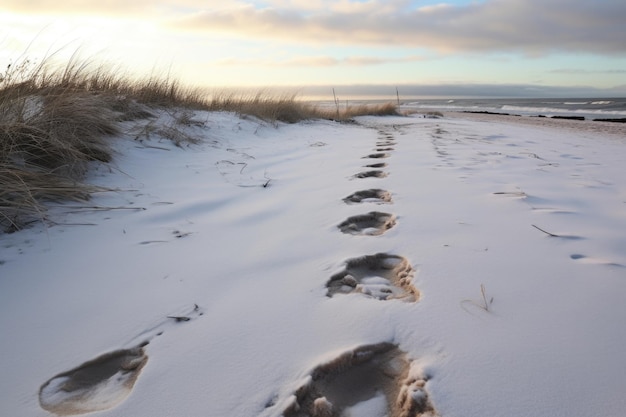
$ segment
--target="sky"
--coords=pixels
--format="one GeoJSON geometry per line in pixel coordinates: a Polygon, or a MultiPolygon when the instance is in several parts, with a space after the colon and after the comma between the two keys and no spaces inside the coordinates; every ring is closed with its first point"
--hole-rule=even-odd
{"type": "Polygon", "coordinates": [[[437,88],[472,87],[474,91],[526,92],[598,96],[626,96],[626,0],[337,0],[101,0],[97,2],[76,0],[3,0],[0,6],[0,66],[26,58],[36,61],[51,55],[62,62],[74,53],[87,60],[103,63],[133,74],[168,73],[188,84],[218,89],[228,87],[316,87],[319,91],[351,85],[376,86],[383,90],[401,86],[424,86],[435,95],[437,88]]]}

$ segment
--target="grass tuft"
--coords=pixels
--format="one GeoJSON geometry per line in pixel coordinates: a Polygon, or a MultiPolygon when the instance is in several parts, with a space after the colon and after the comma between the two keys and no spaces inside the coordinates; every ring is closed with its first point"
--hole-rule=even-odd
{"type": "Polygon", "coordinates": [[[58,200],[87,200],[96,189],[81,182],[91,162],[111,162],[112,156],[109,138],[120,133],[120,122],[149,119],[142,132],[148,137],[151,131],[171,140],[176,146],[199,141],[183,132],[185,127],[196,123],[190,110],[226,111],[257,118],[274,123],[280,122],[293,123],[310,119],[325,119],[345,121],[361,115],[385,115],[396,114],[396,106],[390,103],[380,105],[347,107],[342,110],[317,107],[297,99],[296,94],[276,95],[263,91],[252,94],[219,93],[211,96],[201,89],[185,86],[170,77],[153,75],[137,79],[128,76],[118,69],[81,60],[76,52],[64,65],[54,65],[51,58],[38,63],[25,59],[7,66],[0,76],[0,232],[18,230],[35,219],[44,220],[45,201],[58,200]],[[155,129],[154,121],[160,108],[180,115],[175,122],[155,129]]]}

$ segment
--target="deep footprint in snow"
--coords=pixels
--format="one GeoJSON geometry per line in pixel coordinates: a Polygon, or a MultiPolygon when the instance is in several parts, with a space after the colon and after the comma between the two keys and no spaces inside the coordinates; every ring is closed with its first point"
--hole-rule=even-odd
{"type": "Polygon", "coordinates": [[[144,347],[148,345],[152,338],[162,335],[164,327],[182,322],[186,322],[203,315],[203,310],[196,304],[190,312],[188,308],[180,314],[167,316],[162,322],[133,339],[143,340],[130,349],[121,349],[106,353],[82,364],[68,371],[56,375],[42,385],[39,391],[39,404],[45,410],[61,416],[74,415],[106,410],[115,407],[126,399],[131,392],[137,379],[148,360],[144,347]]]}
{"type": "Polygon", "coordinates": [[[380,189],[370,189],[358,191],[344,198],[343,201],[348,204],[357,203],[372,202],[381,204],[384,203],[391,203],[392,201],[391,195],[388,191],[380,189]]]}
{"type": "Polygon", "coordinates": [[[382,343],[373,345],[362,346],[344,353],[327,363],[317,366],[311,373],[308,381],[295,392],[291,403],[283,412],[283,417],[338,417],[342,416],[375,417],[433,417],[437,415],[426,390],[427,378],[416,366],[412,366],[405,353],[399,350],[396,345],[389,343],[382,343]]]}
{"type": "Polygon", "coordinates": [[[388,175],[384,172],[380,170],[373,170],[369,171],[366,171],[355,174],[354,178],[364,179],[362,178],[383,178],[387,176],[388,175]]]}
{"type": "Polygon", "coordinates": [[[104,354],[69,371],[57,375],[42,385],[39,394],[39,401],[42,408],[48,411],[61,416],[81,414],[109,409],[119,404],[130,394],[137,379],[148,358],[143,349],[145,343],[134,348],[114,351],[104,354]]]}
{"type": "Polygon", "coordinates": [[[338,227],[343,233],[359,235],[371,235],[369,236],[381,235],[396,225],[396,216],[392,214],[374,211],[373,211],[366,214],[353,216],[347,219],[338,225],[338,227]]]}
{"type": "Polygon", "coordinates": [[[392,147],[382,147],[380,148],[379,148],[374,149],[378,152],[392,151],[395,149],[392,147]]]}
{"type": "Polygon", "coordinates": [[[374,164],[370,164],[364,165],[364,167],[373,168],[382,168],[387,166],[387,163],[372,163],[374,164]]]}
{"type": "Polygon", "coordinates": [[[623,268],[626,267],[625,265],[598,258],[590,257],[580,254],[573,254],[569,256],[571,259],[584,264],[596,265],[600,265],[623,268]]]}
{"type": "Polygon", "coordinates": [[[390,155],[388,153],[380,152],[381,153],[376,153],[365,156],[361,159],[375,159],[388,158],[390,155]]]}
{"type": "Polygon", "coordinates": [[[381,300],[388,300],[397,299],[407,302],[416,302],[419,298],[419,290],[413,286],[412,281],[414,270],[405,257],[383,253],[350,259],[346,261],[344,270],[333,275],[326,284],[328,297],[332,297],[338,294],[358,293],[381,300]]]}

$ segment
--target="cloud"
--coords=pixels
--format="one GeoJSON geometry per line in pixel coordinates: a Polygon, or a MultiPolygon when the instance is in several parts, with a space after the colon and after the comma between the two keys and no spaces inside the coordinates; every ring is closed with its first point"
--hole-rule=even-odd
{"type": "Polygon", "coordinates": [[[475,1],[459,4],[444,0],[434,5],[420,6],[421,1],[409,0],[136,0],[105,0],[94,2],[79,0],[2,0],[0,11],[31,16],[90,15],[96,17],[130,18],[162,23],[166,28],[261,41],[275,41],[294,44],[338,45],[424,48],[444,52],[503,52],[520,53],[532,56],[560,52],[577,52],[617,55],[626,55],[626,0],[493,0],[475,1]]]}
{"type": "Polygon", "coordinates": [[[317,0],[307,7],[295,7],[303,2],[268,1],[269,6],[259,6],[252,3],[238,3],[232,6],[192,12],[174,20],[171,24],[180,29],[194,30],[212,33],[216,32],[249,39],[268,40],[297,43],[421,47],[447,52],[463,51],[476,52],[513,52],[536,55],[559,51],[622,54],[626,53],[626,24],[626,3],[622,0],[605,0],[598,2],[575,0],[489,0],[462,5],[441,4],[436,6],[414,7],[403,1],[370,0],[366,2],[342,1],[333,3],[317,0]]]}
{"type": "Polygon", "coordinates": [[[131,1],[125,0],[102,0],[98,1],[70,0],[59,1],[55,0],[3,0],[0,9],[10,12],[23,14],[38,15],[82,15],[126,17],[137,17],[152,18],[156,16],[171,14],[172,12],[181,13],[207,8],[216,10],[226,4],[236,5],[236,2],[228,0],[221,1],[217,0],[135,0],[131,1]]]}
{"type": "Polygon", "coordinates": [[[264,67],[299,67],[303,66],[316,67],[329,67],[338,65],[340,61],[334,58],[320,56],[318,57],[297,57],[284,60],[256,59],[243,59],[231,57],[215,61],[214,63],[219,66],[264,67]]]}
{"type": "Polygon", "coordinates": [[[278,67],[326,67],[349,66],[367,66],[411,62],[422,61],[426,59],[420,56],[409,56],[397,58],[386,58],[367,56],[354,56],[342,58],[336,58],[328,56],[300,56],[281,60],[261,59],[240,59],[232,57],[218,60],[215,64],[221,66],[235,66],[278,67]]]}
{"type": "Polygon", "coordinates": [[[396,87],[402,100],[412,97],[449,97],[460,98],[464,97],[507,98],[533,98],[542,97],[546,98],[565,97],[618,97],[623,96],[624,86],[605,89],[581,86],[577,87],[564,87],[529,84],[439,84],[432,85],[408,84],[391,85],[387,84],[376,84],[356,85],[326,85],[308,86],[302,89],[301,93],[306,96],[333,96],[329,93],[334,88],[337,94],[343,97],[357,96],[382,97],[395,97],[396,87]]]}
{"type": "Polygon", "coordinates": [[[595,70],[580,69],[570,68],[563,68],[559,69],[551,70],[550,73],[562,74],[583,75],[595,75],[602,74],[606,75],[611,74],[626,74],[626,69],[617,69],[595,70]]]}

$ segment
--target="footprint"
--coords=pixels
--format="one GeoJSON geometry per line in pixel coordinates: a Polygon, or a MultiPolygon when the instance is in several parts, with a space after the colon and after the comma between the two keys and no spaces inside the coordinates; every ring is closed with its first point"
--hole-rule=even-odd
{"type": "Polygon", "coordinates": [[[378,152],[392,151],[395,149],[392,147],[382,147],[380,148],[379,148],[374,149],[378,152]]]}
{"type": "Polygon", "coordinates": [[[338,227],[343,233],[359,235],[372,235],[370,236],[380,235],[384,233],[396,224],[396,216],[392,214],[374,211],[364,214],[350,217],[338,225],[338,227]]]}
{"type": "Polygon", "coordinates": [[[326,284],[328,289],[327,296],[332,297],[337,294],[361,293],[367,296],[381,300],[388,300],[397,299],[407,302],[416,302],[419,298],[419,292],[411,282],[415,271],[406,258],[396,255],[379,253],[374,255],[369,255],[351,259],[346,262],[344,270],[333,275],[326,284]]]}
{"type": "Polygon", "coordinates": [[[39,392],[39,401],[42,408],[48,411],[61,416],[81,414],[109,409],[121,403],[130,393],[142,369],[147,362],[148,358],[143,349],[145,343],[134,348],[119,350],[104,354],[69,371],[57,375],[42,385],[39,392]]]}
{"type": "Polygon", "coordinates": [[[566,209],[557,208],[553,207],[532,207],[532,210],[537,213],[559,214],[576,214],[576,212],[566,209]]]}
{"type": "Polygon", "coordinates": [[[376,142],[376,146],[393,146],[397,144],[395,141],[391,140],[384,140],[376,142]]]}
{"type": "Polygon", "coordinates": [[[501,195],[511,197],[526,199],[528,196],[525,192],[521,191],[502,191],[500,192],[495,192],[492,194],[497,195],[501,195]]]}
{"type": "Polygon", "coordinates": [[[373,163],[375,164],[370,164],[364,165],[364,167],[373,168],[382,168],[387,166],[387,163],[373,163]]]}
{"type": "Polygon", "coordinates": [[[603,265],[607,266],[618,267],[622,267],[620,268],[626,267],[626,265],[621,264],[597,258],[588,257],[588,256],[580,254],[573,254],[569,257],[576,261],[587,264],[603,265]]]}
{"type": "Polygon", "coordinates": [[[148,358],[144,350],[152,338],[162,335],[164,327],[181,322],[186,322],[203,315],[203,310],[195,304],[193,309],[176,315],[167,316],[162,322],[134,338],[135,343],[134,347],[127,349],[121,349],[106,353],[82,364],[74,369],[56,375],[42,385],[39,391],[39,404],[45,410],[61,416],[74,415],[106,410],[115,407],[126,399],[131,392],[148,358]],[[137,344],[137,339],[142,341],[137,344]]]}
{"type": "Polygon", "coordinates": [[[358,191],[344,198],[343,201],[348,204],[355,203],[372,202],[381,204],[382,203],[391,203],[392,201],[391,195],[388,191],[380,189],[370,189],[366,190],[358,191]]]}
{"type": "Polygon", "coordinates": [[[373,177],[378,178],[383,178],[387,176],[387,173],[384,172],[380,170],[372,170],[370,171],[365,171],[354,175],[354,178],[361,178],[359,179],[365,178],[369,178],[373,177]]]}
{"type": "Polygon", "coordinates": [[[283,417],[303,417],[376,416],[401,417],[433,417],[437,415],[426,388],[428,377],[408,360],[406,354],[390,343],[378,343],[380,344],[362,346],[344,353],[329,362],[317,366],[310,374],[306,383],[296,390],[291,402],[283,412],[283,417]]]}
{"type": "Polygon", "coordinates": [[[366,156],[362,157],[362,159],[373,159],[388,158],[390,155],[388,153],[380,152],[378,153],[370,154],[366,156]]]}

